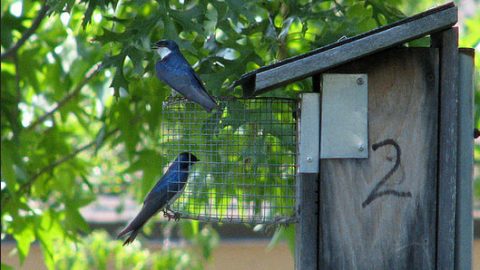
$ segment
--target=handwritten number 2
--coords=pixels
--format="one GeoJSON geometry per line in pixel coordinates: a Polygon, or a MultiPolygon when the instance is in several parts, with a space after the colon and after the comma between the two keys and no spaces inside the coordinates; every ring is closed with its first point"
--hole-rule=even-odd
{"type": "Polygon", "coordinates": [[[410,197],[412,196],[410,192],[404,192],[391,189],[386,189],[380,192],[379,189],[384,185],[385,185],[388,180],[400,166],[401,154],[401,150],[398,144],[392,139],[386,139],[386,140],[372,145],[373,152],[379,148],[384,146],[391,145],[395,148],[396,152],[396,158],[394,166],[391,169],[376,185],[367,198],[362,204],[363,209],[376,199],[386,195],[393,195],[399,197],[410,197]]]}

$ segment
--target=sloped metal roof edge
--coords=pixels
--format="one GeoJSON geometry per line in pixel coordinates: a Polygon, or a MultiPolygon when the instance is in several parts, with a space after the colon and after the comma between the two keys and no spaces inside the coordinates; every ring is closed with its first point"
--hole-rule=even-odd
{"type": "MultiPolygon", "coordinates": [[[[457,22],[457,9],[454,3],[452,2],[426,11],[385,26],[369,31],[350,38],[341,40],[300,55],[292,57],[276,63],[262,67],[258,69],[242,75],[240,79],[235,82],[234,86],[241,85],[245,96],[252,96],[260,94],[272,89],[304,78],[347,62],[410,40],[442,30],[452,26],[457,22]],[[295,62],[309,62],[323,60],[324,57],[327,61],[312,70],[302,71],[302,69],[298,70],[299,65],[295,62]],[[346,52],[350,52],[339,59],[331,58],[341,56],[338,52],[346,52]],[[377,47],[367,44],[373,41],[377,47]],[[356,46],[367,51],[356,50],[356,46]],[[289,72],[291,68],[296,68],[295,72],[289,72]],[[384,40],[384,42],[375,42],[376,39],[384,40]],[[272,80],[272,76],[278,77],[278,80],[272,80]]],[[[303,67],[309,66],[301,63],[303,67]]]]}

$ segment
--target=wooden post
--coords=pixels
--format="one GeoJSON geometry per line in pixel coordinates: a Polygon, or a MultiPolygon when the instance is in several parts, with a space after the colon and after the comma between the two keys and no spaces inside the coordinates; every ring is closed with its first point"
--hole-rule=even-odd
{"type": "Polygon", "coordinates": [[[473,115],[473,93],[474,49],[461,49],[459,57],[459,106],[458,157],[457,203],[456,212],[455,258],[455,269],[472,269],[473,221],[472,204],[473,146],[473,137],[472,131],[474,126],[473,115]]]}
{"type": "Polygon", "coordinates": [[[317,260],[318,241],[318,174],[314,173],[309,173],[307,174],[301,173],[297,179],[298,190],[298,214],[299,222],[296,226],[295,267],[298,270],[303,270],[318,269],[318,258],[317,260]]]}
{"type": "Polygon", "coordinates": [[[369,159],[325,159],[321,161],[319,196],[319,228],[320,232],[319,253],[319,269],[435,269],[437,202],[438,104],[439,97],[438,86],[438,50],[427,48],[413,48],[409,49],[392,49],[353,62],[330,71],[334,73],[368,73],[369,101],[368,117],[369,125],[369,159]]]}
{"type": "Polygon", "coordinates": [[[295,269],[302,270],[318,269],[318,206],[318,193],[320,157],[320,131],[321,123],[320,94],[316,93],[308,93],[301,96],[300,109],[300,116],[298,122],[298,155],[297,160],[298,164],[297,189],[297,208],[298,222],[295,229],[295,269]]]}
{"type": "Polygon", "coordinates": [[[440,48],[440,79],[439,130],[438,183],[438,204],[437,253],[437,269],[454,269],[455,228],[457,165],[458,121],[458,29],[452,28],[441,32],[432,36],[432,46],[440,48]]]}

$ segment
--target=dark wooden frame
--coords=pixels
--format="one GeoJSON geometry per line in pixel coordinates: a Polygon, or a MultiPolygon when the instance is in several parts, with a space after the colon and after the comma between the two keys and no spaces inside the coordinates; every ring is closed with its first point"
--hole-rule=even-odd
{"type": "Polygon", "coordinates": [[[337,42],[298,56],[293,57],[271,65],[265,66],[244,75],[240,79],[234,83],[234,86],[241,85],[243,89],[243,93],[245,97],[255,96],[269,91],[280,86],[317,74],[342,64],[359,58],[403,43],[421,37],[446,29],[454,25],[457,21],[457,8],[452,2],[427,11],[386,26],[346,39],[337,42]]]}
{"type": "Polygon", "coordinates": [[[457,179],[456,227],[455,242],[455,269],[472,269],[473,235],[473,190],[472,186],[473,164],[473,154],[474,142],[472,136],[472,131],[474,127],[473,111],[474,97],[474,58],[475,50],[472,48],[460,48],[459,53],[458,102],[459,106],[458,111],[458,132],[457,179]]]}
{"type": "Polygon", "coordinates": [[[454,255],[455,243],[455,225],[456,197],[458,134],[458,28],[452,28],[433,35],[432,36],[432,47],[437,47],[440,51],[440,81],[439,85],[440,99],[439,108],[440,112],[439,119],[439,143],[438,163],[437,224],[437,253],[436,255],[437,269],[454,269],[455,259],[454,255]]]}

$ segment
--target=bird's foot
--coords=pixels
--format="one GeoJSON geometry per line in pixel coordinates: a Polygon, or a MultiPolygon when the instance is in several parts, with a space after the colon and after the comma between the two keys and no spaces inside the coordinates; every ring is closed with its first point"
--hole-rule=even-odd
{"type": "Polygon", "coordinates": [[[165,217],[167,217],[169,221],[172,219],[176,221],[180,221],[179,220],[181,216],[180,213],[176,212],[170,212],[172,213],[166,212],[165,215],[165,217]]]}
{"type": "Polygon", "coordinates": [[[173,219],[176,221],[180,220],[181,214],[172,210],[168,207],[166,208],[168,209],[162,210],[164,214],[164,217],[167,217],[169,222],[172,218],[173,219]]]}

